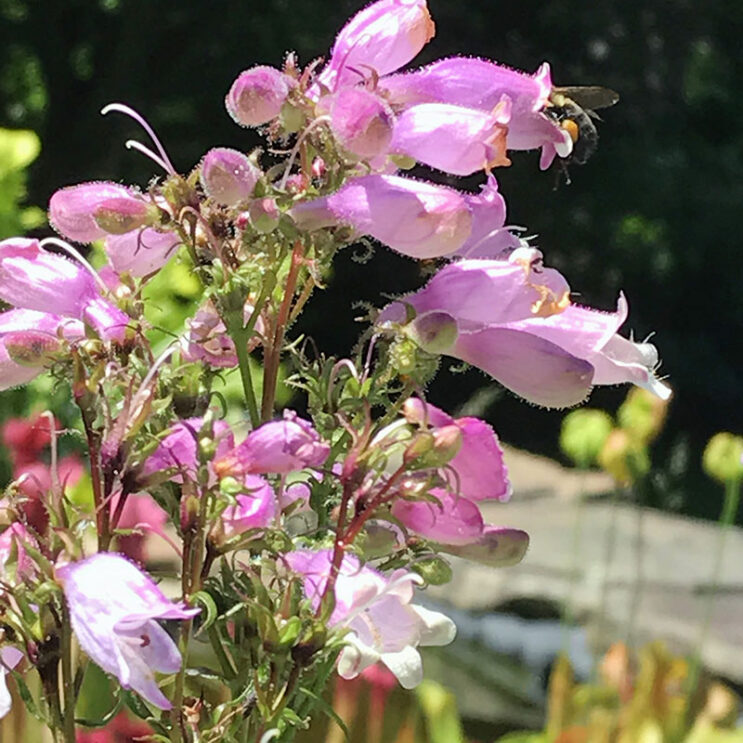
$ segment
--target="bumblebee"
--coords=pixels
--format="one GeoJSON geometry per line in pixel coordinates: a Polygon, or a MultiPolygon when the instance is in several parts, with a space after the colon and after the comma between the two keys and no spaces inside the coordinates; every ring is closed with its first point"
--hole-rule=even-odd
{"type": "Polygon", "coordinates": [[[584,164],[596,150],[598,142],[598,132],[594,122],[601,118],[594,112],[598,109],[610,107],[617,103],[619,96],[614,90],[597,86],[573,86],[571,87],[554,87],[550,94],[549,103],[545,110],[546,114],[559,123],[560,127],[568,132],[573,142],[573,152],[564,160],[563,165],[571,163],[584,164]]]}

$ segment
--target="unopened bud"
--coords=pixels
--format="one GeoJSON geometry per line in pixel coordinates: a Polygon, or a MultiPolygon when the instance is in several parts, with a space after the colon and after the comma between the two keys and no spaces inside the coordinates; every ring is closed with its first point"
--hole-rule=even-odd
{"type": "Polygon", "coordinates": [[[323,158],[319,157],[315,157],[312,163],[311,168],[312,175],[317,178],[320,178],[324,176],[327,170],[326,164],[323,158]]]}
{"type": "Polygon", "coordinates": [[[605,411],[585,408],[570,412],[563,418],[559,441],[561,449],[573,462],[577,467],[587,468],[594,464],[613,428],[612,419],[605,411]]]}
{"type": "Polygon", "coordinates": [[[425,431],[416,434],[413,438],[411,442],[406,448],[403,456],[405,464],[408,464],[425,457],[433,450],[435,442],[433,433],[425,431]]]}
{"type": "Polygon", "coordinates": [[[254,165],[246,155],[236,150],[225,148],[214,148],[207,153],[202,162],[201,167],[200,180],[206,194],[219,203],[228,206],[233,206],[250,198],[262,172],[254,165]]]}
{"type": "Polygon", "coordinates": [[[62,342],[58,338],[47,333],[33,330],[6,333],[3,337],[3,344],[11,360],[18,365],[26,367],[40,367],[53,362],[58,356],[62,346],[62,342]]]}
{"type": "Polygon", "coordinates": [[[287,193],[294,195],[298,195],[303,193],[306,191],[309,184],[306,176],[300,173],[296,173],[288,177],[285,185],[287,193]]]}
{"type": "Polygon", "coordinates": [[[452,460],[457,454],[461,448],[462,444],[462,433],[460,429],[456,424],[439,427],[433,431],[434,441],[433,454],[436,460],[437,466],[443,466],[452,460]]]}
{"type": "Polygon", "coordinates": [[[411,569],[425,580],[429,585],[443,585],[449,583],[452,579],[452,569],[449,563],[441,557],[432,557],[424,560],[414,561],[411,565],[411,569]]]}
{"type": "Polygon", "coordinates": [[[627,432],[621,429],[615,429],[608,437],[598,457],[598,464],[620,484],[627,485],[635,482],[649,471],[650,463],[647,450],[633,441],[627,432]]]}
{"type": "Polygon", "coordinates": [[[703,468],[707,475],[722,483],[726,483],[743,477],[743,438],[728,432],[721,432],[714,435],[709,441],[704,451],[702,460],[703,468]]]}
{"type": "Polygon", "coordinates": [[[121,235],[159,221],[158,208],[141,200],[123,197],[106,199],[99,205],[94,213],[94,218],[97,225],[108,234],[115,235],[121,235]]]}
{"type": "Polygon", "coordinates": [[[227,111],[237,123],[243,126],[259,126],[270,121],[278,116],[294,82],[291,78],[273,67],[267,66],[257,66],[241,73],[234,82],[225,100],[227,111]]]}
{"type": "Polygon", "coordinates": [[[280,212],[274,199],[266,197],[261,199],[256,199],[249,205],[247,213],[251,226],[257,231],[263,234],[271,233],[278,226],[280,217],[280,212]]]}

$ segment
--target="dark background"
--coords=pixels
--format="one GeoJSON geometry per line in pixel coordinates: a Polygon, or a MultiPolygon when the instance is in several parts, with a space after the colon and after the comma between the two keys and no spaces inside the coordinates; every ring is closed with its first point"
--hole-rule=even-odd
{"type": "MultiPolygon", "coordinates": [[[[556,84],[601,84],[621,92],[621,103],[604,113],[599,150],[586,167],[572,168],[572,185],[555,189],[555,172],[539,173],[536,153],[515,153],[513,167],[496,172],[509,207],[509,223],[528,226],[551,264],[563,270],[586,304],[612,310],[620,288],[629,295],[631,314],[624,331],[641,340],[652,332],[675,392],[667,428],[653,451],[656,468],[650,500],[657,505],[716,518],[720,497],[698,469],[702,445],[717,430],[741,431],[743,420],[743,313],[739,218],[743,207],[743,52],[743,4],[739,1],[637,0],[578,2],[429,0],[439,32],[415,64],[454,54],[481,55],[529,72],[548,59],[556,84]]],[[[123,116],[99,117],[100,107],[116,99],[137,108],[155,126],[179,169],[189,170],[210,146],[224,145],[247,149],[255,143],[254,135],[235,126],[224,111],[223,97],[237,73],[257,63],[281,64],[285,50],[296,50],[302,65],[327,52],[339,27],[363,3],[331,0],[254,0],[198,2],[186,0],[0,0],[0,126],[32,128],[41,136],[43,152],[30,171],[29,203],[44,205],[57,187],[98,178],[145,184],[153,172],[148,161],[123,147],[124,139],[139,133],[123,116]]],[[[370,263],[357,264],[347,250],[339,260],[336,278],[327,291],[314,297],[303,325],[329,353],[345,353],[359,334],[351,304],[362,299],[380,305],[380,293],[408,291],[421,283],[418,266],[379,247],[370,263]]],[[[503,393],[487,411],[505,441],[558,457],[557,436],[562,414],[533,408],[503,393]]],[[[431,400],[452,410],[489,382],[476,371],[453,375],[444,370],[431,390],[431,400]]],[[[615,410],[626,390],[601,389],[590,404],[615,410]]],[[[476,180],[455,182],[461,188],[476,188],[476,180]]]]}

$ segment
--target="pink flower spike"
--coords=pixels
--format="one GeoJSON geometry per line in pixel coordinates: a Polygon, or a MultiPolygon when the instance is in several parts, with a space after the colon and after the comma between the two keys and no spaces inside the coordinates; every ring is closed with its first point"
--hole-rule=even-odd
{"type": "Polygon", "coordinates": [[[404,404],[404,415],[409,422],[421,424],[425,421],[435,430],[454,425],[460,430],[462,444],[458,452],[443,471],[444,477],[448,479],[450,490],[469,500],[477,501],[493,499],[503,501],[508,500],[511,494],[511,487],[501,445],[493,428],[484,421],[473,417],[453,418],[438,408],[417,398],[409,398],[404,404]]]}
{"type": "Polygon", "coordinates": [[[134,277],[145,277],[155,272],[166,264],[182,241],[174,232],[161,232],[151,228],[146,228],[122,235],[108,235],[104,242],[104,249],[114,271],[119,274],[128,273],[134,277]]]}
{"type": "Polygon", "coordinates": [[[310,467],[319,467],[324,463],[330,451],[330,446],[320,436],[311,423],[298,417],[294,411],[285,410],[281,420],[269,421],[251,432],[242,443],[215,462],[214,467],[219,477],[230,476],[238,477],[246,474],[285,474],[310,467]]]}
{"type": "Polygon", "coordinates": [[[507,125],[510,118],[510,104],[500,107],[500,111],[488,112],[442,103],[424,103],[409,108],[400,115],[395,125],[391,151],[397,154],[406,155],[434,168],[456,175],[466,176],[483,169],[511,164],[505,154],[507,125]]]}
{"type": "Polygon", "coordinates": [[[518,564],[525,557],[529,544],[529,537],[527,533],[518,529],[486,525],[481,536],[476,540],[468,544],[459,545],[449,544],[439,544],[438,548],[443,551],[456,556],[492,567],[506,567],[518,564]]]}
{"type": "Polygon", "coordinates": [[[205,156],[202,161],[200,171],[200,180],[206,194],[217,202],[226,206],[235,206],[247,200],[252,196],[255,186],[262,174],[259,168],[244,154],[236,150],[228,148],[212,148],[205,156]]]}
{"type": "Polygon", "coordinates": [[[175,673],[180,669],[182,660],[176,645],[165,630],[157,624],[156,619],[189,619],[200,612],[168,600],[150,577],[121,555],[110,553],[98,553],[84,560],[58,567],[56,573],[62,585],[70,613],[72,627],[84,652],[105,671],[117,677],[123,688],[135,691],[156,707],[166,710],[173,706],[160,690],[155,680],[154,672],[175,673]]]}
{"type": "MultiPolygon", "coordinates": [[[[338,674],[345,679],[354,678],[367,668],[380,661],[393,673],[404,688],[412,688],[422,681],[422,662],[417,646],[444,646],[453,641],[456,631],[453,622],[444,615],[413,604],[414,586],[421,579],[416,575],[399,569],[387,577],[368,565],[362,565],[356,556],[346,554],[343,558],[335,585],[335,607],[329,622],[330,626],[348,630],[347,643],[338,659],[338,674]]],[[[304,592],[315,608],[319,607],[320,601],[326,587],[331,568],[332,550],[317,551],[299,550],[284,555],[287,567],[304,577],[304,592]]]]}
{"type": "Polygon", "coordinates": [[[320,108],[329,108],[330,126],[338,142],[345,150],[362,159],[372,159],[386,154],[392,140],[394,117],[391,110],[385,101],[373,92],[360,88],[342,88],[328,100],[322,98],[320,108]]]}
{"type": "Polygon", "coordinates": [[[371,235],[398,252],[419,259],[425,259],[449,255],[460,249],[470,234],[472,218],[464,196],[456,190],[430,183],[389,175],[367,175],[351,180],[334,194],[295,206],[291,212],[300,227],[314,228],[336,223],[347,223],[363,234],[371,235]]]}
{"type": "Polygon", "coordinates": [[[393,72],[412,60],[435,33],[435,27],[428,10],[425,0],[380,0],[368,6],[351,18],[339,33],[334,44],[329,62],[318,77],[318,83],[331,91],[336,91],[342,86],[353,86],[373,73],[380,76],[393,72]]]}
{"type": "Polygon", "coordinates": [[[222,521],[227,538],[251,529],[264,528],[272,524],[276,516],[278,508],[276,495],[270,484],[263,478],[257,475],[247,475],[243,477],[244,493],[236,496],[237,505],[229,506],[222,514],[222,521]]]}
{"type": "Polygon", "coordinates": [[[391,509],[391,514],[410,530],[428,539],[449,544],[467,544],[479,538],[482,533],[484,524],[481,512],[475,503],[441,488],[433,488],[428,492],[440,501],[440,505],[432,502],[395,499],[391,509]]]}
{"type": "MultiPolygon", "coordinates": [[[[110,231],[103,228],[96,217],[102,206],[108,203],[110,209],[115,206],[115,211],[130,210],[135,213],[146,214],[148,205],[129,188],[112,182],[92,182],[59,189],[51,196],[49,207],[49,222],[63,236],[76,242],[88,243],[106,236],[110,231]]],[[[130,229],[136,229],[137,224],[130,229]]]]}
{"type": "Polygon", "coordinates": [[[242,126],[253,127],[267,123],[278,116],[291,89],[296,83],[289,77],[271,66],[257,66],[242,72],[233,83],[225,99],[225,104],[228,112],[235,122],[242,126]]]}

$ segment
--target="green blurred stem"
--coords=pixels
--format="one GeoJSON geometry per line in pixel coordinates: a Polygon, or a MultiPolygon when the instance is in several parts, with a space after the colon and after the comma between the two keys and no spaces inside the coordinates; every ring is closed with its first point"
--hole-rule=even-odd
{"type": "Polygon", "coordinates": [[[718,536],[709,586],[709,597],[706,604],[698,641],[690,662],[687,691],[687,724],[690,724],[691,701],[697,690],[700,678],[703,651],[709,632],[718,590],[727,536],[736,518],[740,499],[741,479],[740,476],[728,479],[725,485],[725,491],[723,508],[718,523],[718,536]]]}
{"type": "Polygon", "coordinates": [[[60,645],[64,702],[62,714],[63,732],[64,743],[75,743],[76,739],[75,724],[75,710],[76,696],[72,660],[72,633],[70,615],[65,603],[62,610],[62,620],[60,630],[60,645]]]}
{"type": "Polygon", "coordinates": [[[296,288],[299,271],[303,263],[304,247],[301,241],[296,241],[291,257],[291,262],[286,280],[283,299],[276,318],[273,338],[266,346],[266,354],[264,358],[264,368],[261,413],[261,421],[265,422],[273,418],[273,413],[281,354],[285,332],[290,320],[290,311],[296,288]]]}

